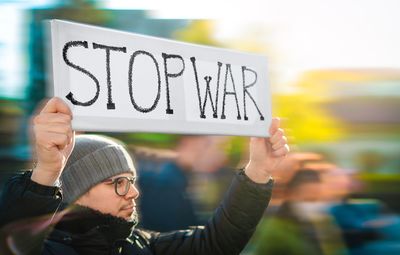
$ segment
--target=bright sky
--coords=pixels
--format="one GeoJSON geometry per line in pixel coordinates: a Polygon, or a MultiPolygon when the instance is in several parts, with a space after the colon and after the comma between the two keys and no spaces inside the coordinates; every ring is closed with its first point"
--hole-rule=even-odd
{"type": "Polygon", "coordinates": [[[215,0],[187,1],[172,0],[122,1],[111,0],[107,5],[114,8],[140,8],[154,10],[154,15],[163,18],[185,18],[192,19],[196,18],[215,19],[217,26],[216,37],[221,40],[240,39],[255,27],[264,29],[267,33],[261,33],[258,39],[263,42],[267,42],[275,56],[271,66],[276,74],[279,83],[289,83],[297,78],[299,74],[306,70],[333,68],[400,68],[400,1],[396,0],[255,0],[240,1],[236,0],[222,1],[215,0]]]}
{"type": "MultiPolygon", "coordinates": [[[[216,25],[215,37],[222,42],[249,41],[253,40],[257,43],[267,45],[270,56],[270,70],[274,77],[274,83],[285,89],[287,85],[297,80],[300,74],[307,70],[341,68],[391,68],[400,69],[400,0],[244,0],[106,0],[99,0],[100,5],[110,8],[121,9],[140,9],[151,10],[154,16],[160,18],[213,19],[216,25]],[[251,38],[246,37],[251,34],[251,38]]],[[[39,0],[33,1],[29,0],[9,1],[4,2],[17,2],[22,5],[33,6],[47,5],[58,1],[54,0],[39,0]]],[[[12,13],[2,6],[0,14],[0,20],[5,19],[12,13]]],[[[7,66],[0,65],[1,69],[12,69],[16,66],[7,60],[7,66]]],[[[14,84],[22,82],[10,76],[6,79],[14,84]]],[[[8,36],[6,40],[11,41],[18,37],[8,36]]],[[[8,21],[3,24],[2,32],[7,28],[8,21]]],[[[7,57],[9,53],[2,51],[2,58],[7,57]]],[[[8,28],[13,31],[12,35],[18,35],[14,28],[8,28]]]]}
{"type": "Polygon", "coordinates": [[[9,6],[2,6],[0,9],[0,83],[0,96],[15,98],[23,97],[24,93],[24,85],[26,82],[26,77],[20,74],[26,70],[26,62],[23,54],[18,53],[23,51],[23,47],[27,43],[20,38],[23,38],[21,28],[23,24],[23,20],[22,15],[13,8],[9,6]]]}

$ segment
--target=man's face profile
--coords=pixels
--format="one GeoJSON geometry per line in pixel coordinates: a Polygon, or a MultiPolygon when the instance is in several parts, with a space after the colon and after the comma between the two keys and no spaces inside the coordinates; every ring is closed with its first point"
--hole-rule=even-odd
{"type": "Polygon", "coordinates": [[[139,197],[139,192],[134,183],[134,177],[132,172],[128,172],[122,174],[116,175],[101,182],[94,186],[74,203],[85,206],[103,213],[112,215],[116,217],[122,218],[128,221],[133,221],[136,217],[136,205],[135,200],[139,197]]]}

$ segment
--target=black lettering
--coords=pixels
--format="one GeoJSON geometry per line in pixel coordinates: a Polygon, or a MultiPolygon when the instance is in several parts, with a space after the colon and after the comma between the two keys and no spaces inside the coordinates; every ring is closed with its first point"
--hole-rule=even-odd
{"type": "Polygon", "coordinates": [[[204,98],[204,102],[201,101],[200,88],[198,78],[197,70],[195,62],[196,61],[195,57],[191,57],[190,59],[192,63],[194,71],[196,83],[198,99],[199,102],[200,118],[206,118],[205,112],[205,108],[207,101],[208,96],[210,99],[211,106],[213,111],[213,118],[217,118],[218,98],[219,89],[220,77],[220,72],[222,64],[222,63],[218,62],[218,71],[217,84],[215,102],[215,106],[214,104],[211,93],[210,88],[210,81],[213,79],[209,76],[205,76],[204,78],[206,82],[206,90],[204,98]]]}
{"type": "Polygon", "coordinates": [[[86,102],[81,102],[76,100],[72,92],[68,93],[66,97],[72,104],[76,105],[85,106],[89,106],[93,104],[98,98],[100,91],[100,87],[98,79],[91,73],[85,69],[73,63],[69,60],[67,55],[68,51],[71,47],[75,47],[82,46],[85,48],[88,48],[88,44],[87,41],[70,41],[65,44],[63,48],[63,59],[67,65],[83,73],[88,76],[95,82],[96,86],[96,93],[94,97],[90,100],[86,102]]]}
{"type": "Polygon", "coordinates": [[[126,53],[126,47],[120,47],[110,46],[94,43],[93,44],[93,49],[105,49],[106,55],[106,65],[107,79],[108,99],[107,105],[107,109],[115,109],[115,105],[112,100],[112,90],[111,81],[110,62],[110,50],[122,52],[126,53]]]}
{"type": "Polygon", "coordinates": [[[132,55],[129,62],[129,71],[128,76],[129,92],[131,101],[135,109],[143,113],[146,113],[151,111],[154,110],[158,103],[160,96],[161,85],[161,81],[159,67],[158,63],[155,58],[152,54],[146,51],[138,50],[140,51],[135,51],[132,55]],[[154,63],[156,68],[158,79],[158,90],[157,95],[153,104],[151,107],[147,108],[142,107],[136,104],[135,100],[134,100],[132,87],[133,83],[132,76],[133,66],[135,58],[135,57],[139,55],[145,55],[149,57],[153,60],[154,63]]]}
{"type": "Polygon", "coordinates": [[[257,74],[254,70],[250,69],[245,66],[242,66],[243,87],[243,95],[244,113],[244,119],[248,121],[248,117],[246,113],[246,94],[249,96],[256,108],[260,116],[260,120],[264,120],[264,117],[256,103],[254,99],[248,90],[248,88],[249,88],[255,85],[257,81],[257,74]],[[245,71],[249,71],[253,73],[255,75],[255,79],[251,84],[247,85],[246,86],[245,77],[245,71]]]}
{"type": "Polygon", "coordinates": [[[185,64],[183,58],[179,55],[177,55],[162,53],[162,56],[164,60],[164,70],[166,85],[166,92],[167,106],[166,113],[169,114],[173,114],[173,109],[171,109],[170,104],[169,82],[169,77],[174,78],[182,75],[185,68],[185,64]],[[167,63],[167,59],[169,59],[170,58],[177,58],[181,60],[182,62],[182,70],[177,73],[168,73],[167,63]]]}
{"type": "Polygon", "coordinates": [[[226,119],[225,112],[225,103],[226,95],[233,95],[235,98],[235,100],[237,108],[237,119],[240,120],[241,118],[240,114],[239,105],[237,97],[235,85],[231,69],[231,65],[230,64],[226,64],[226,70],[225,77],[224,90],[223,103],[223,107],[221,117],[221,119],[226,119]],[[231,79],[233,87],[233,91],[226,91],[227,89],[227,80],[228,72],[229,72],[231,79]]]}

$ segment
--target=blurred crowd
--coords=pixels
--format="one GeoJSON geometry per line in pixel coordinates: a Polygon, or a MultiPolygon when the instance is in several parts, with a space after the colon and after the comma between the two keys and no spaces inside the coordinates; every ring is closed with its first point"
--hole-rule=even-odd
{"type": "MultiPolygon", "coordinates": [[[[305,254],[309,255],[336,254],[354,255],[375,254],[400,254],[400,216],[392,211],[382,201],[366,198],[356,198],[355,194],[361,193],[364,186],[356,171],[342,168],[330,162],[321,154],[309,152],[291,152],[272,174],[275,181],[273,197],[263,219],[259,225],[255,235],[245,251],[244,254],[305,254]]],[[[237,167],[226,167],[228,159],[224,150],[227,138],[208,136],[182,136],[173,151],[133,148],[138,167],[139,175],[138,185],[142,192],[139,203],[141,219],[141,227],[159,231],[168,231],[185,228],[195,225],[203,224],[217,206],[237,167]]]]}

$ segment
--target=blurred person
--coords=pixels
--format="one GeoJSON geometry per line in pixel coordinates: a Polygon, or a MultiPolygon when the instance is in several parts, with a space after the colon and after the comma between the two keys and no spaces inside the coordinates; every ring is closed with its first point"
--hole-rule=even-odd
{"type": "Polygon", "coordinates": [[[276,169],[275,168],[276,173],[274,179],[275,179],[274,188],[274,194],[271,199],[270,204],[268,208],[268,212],[278,209],[285,199],[286,185],[299,170],[304,168],[309,169],[305,166],[313,162],[317,162],[323,159],[322,155],[317,153],[309,152],[290,152],[280,163],[276,169]]]}
{"type": "Polygon", "coordinates": [[[325,189],[330,190],[328,198],[331,202],[330,212],[339,226],[345,242],[351,255],[367,255],[371,254],[390,255],[400,254],[400,217],[387,211],[380,201],[369,199],[350,199],[351,193],[361,186],[358,180],[355,179],[354,171],[336,168],[331,171],[326,172],[324,179],[327,184],[325,189]]]}
{"type": "Polygon", "coordinates": [[[285,193],[286,199],[273,217],[266,218],[259,224],[254,241],[254,254],[312,255],[333,254],[347,254],[340,241],[340,239],[335,232],[337,230],[331,221],[326,216],[325,210],[326,204],[321,202],[321,195],[322,189],[321,174],[319,171],[307,169],[300,169],[294,173],[292,177],[286,185],[285,193]]]}
{"type": "Polygon", "coordinates": [[[139,212],[143,215],[141,218],[141,227],[148,229],[159,231],[171,231],[205,223],[198,214],[199,209],[198,202],[189,188],[193,188],[192,181],[200,173],[212,174],[221,169],[226,162],[226,156],[220,145],[227,138],[212,136],[182,136],[176,147],[176,158],[167,161],[161,164],[156,171],[148,167],[144,168],[139,165],[138,172],[141,177],[138,182],[138,187],[143,193],[139,200],[139,212]]]}
{"type": "Polygon", "coordinates": [[[350,170],[342,169],[334,165],[330,165],[332,166],[323,171],[322,178],[324,185],[324,199],[329,202],[333,204],[341,203],[340,202],[350,196],[351,192],[362,185],[358,181],[353,179],[352,174],[350,170]]]}
{"type": "Polygon", "coordinates": [[[245,168],[236,175],[230,188],[220,206],[207,224],[187,230],[165,233],[153,232],[135,228],[138,219],[135,208],[135,202],[139,195],[135,185],[136,172],[131,158],[126,150],[118,141],[95,135],[75,135],[71,125],[72,114],[69,108],[61,99],[52,98],[34,119],[33,131],[37,163],[33,170],[16,175],[7,182],[0,199],[0,254],[136,254],[239,254],[251,236],[263,213],[270,198],[273,181],[270,174],[288,152],[288,148],[283,130],[279,128],[279,119],[273,119],[270,128],[271,138],[252,138],[250,142],[250,160],[245,168]],[[74,205],[63,211],[70,204],[74,205]]]}
{"type": "Polygon", "coordinates": [[[204,225],[218,206],[226,191],[229,186],[231,181],[235,174],[235,170],[228,166],[228,160],[227,151],[229,140],[231,138],[224,136],[185,136],[182,140],[192,140],[187,144],[192,146],[179,146],[183,143],[180,142],[177,147],[178,155],[178,163],[180,157],[184,158],[187,150],[198,151],[196,157],[191,160],[190,167],[186,167],[184,172],[188,178],[188,183],[187,196],[191,201],[196,211],[196,215],[200,223],[204,225]],[[199,142],[197,138],[204,141],[200,143],[204,146],[195,145],[199,142]]]}
{"type": "Polygon", "coordinates": [[[284,160],[282,160],[278,167],[280,170],[279,174],[275,180],[277,181],[281,180],[282,183],[288,183],[292,178],[297,171],[301,169],[311,169],[310,164],[323,160],[323,156],[320,154],[312,152],[292,152],[287,155],[284,160]]]}

